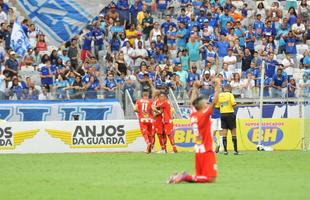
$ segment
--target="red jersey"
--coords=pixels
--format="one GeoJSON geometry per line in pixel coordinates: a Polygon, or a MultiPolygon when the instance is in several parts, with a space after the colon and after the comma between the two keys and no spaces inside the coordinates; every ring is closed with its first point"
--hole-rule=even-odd
{"type": "Polygon", "coordinates": [[[205,149],[203,150],[208,151],[213,151],[213,136],[211,132],[211,118],[210,118],[213,109],[210,107],[208,107],[208,108],[201,112],[198,112],[193,109],[192,111],[191,118],[191,122],[193,129],[195,135],[200,135],[202,139],[202,141],[196,141],[196,146],[199,146],[199,144],[203,144],[205,149]]]}
{"type": "Polygon", "coordinates": [[[138,117],[140,122],[151,123],[152,121],[153,116],[152,109],[152,105],[153,103],[151,99],[139,99],[141,100],[137,100],[136,105],[137,105],[138,113],[138,117]]]}
{"type": "Polygon", "coordinates": [[[166,123],[172,123],[172,118],[173,120],[171,109],[171,104],[167,99],[166,101],[160,102],[158,106],[159,108],[163,109],[163,122],[166,123]]]}
{"type": "MultiPolygon", "coordinates": [[[[154,118],[155,122],[162,123],[163,118],[162,114],[161,114],[154,116],[154,118]]],[[[157,109],[159,107],[160,103],[159,99],[156,99],[153,103],[153,104],[157,109]]]]}

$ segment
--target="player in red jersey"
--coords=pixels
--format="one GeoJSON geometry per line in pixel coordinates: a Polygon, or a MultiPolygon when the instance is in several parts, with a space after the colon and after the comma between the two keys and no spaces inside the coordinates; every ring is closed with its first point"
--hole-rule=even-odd
{"type": "MultiPolygon", "coordinates": [[[[157,109],[157,105],[158,107],[160,102],[159,99],[160,90],[155,90],[154,92],[153,113],[153,132],[154,136],[157,135],[161,148],[161,153],[166,153],[166,143],[163,139],[167,137],[164,137],[163,128],[163,115],[162,117],[163,110],[161,109],[157,109]]],[[[152,146],[154,146],[155,140],[154,138],[152,146]]]]}
{"type": "Polygon", "coordinates": [[[193,182],[191,183],[210,183],[214,182],[217,176],[216,163],[216,155],[213,149],[213,135],[211,131],[211,117],[212,111],[218,100],[219,95],[220,91],[220,83],[218,79],[216,81],[214,98],[211,104],[208,104],[208,100],[207,100],[202,97],[197,97],[198,89],[200,84],[195,82],[191,100],[192,100],[193,110],[191,116],[191,122],[196,139],[194,148],[195,150],[195,170],[196,172],[194,176],[191,175],[186,172],[181,173],[171,176],[167,183],[193,182]]]}
{"type": "Polygon", "coordinates": [[[165,92],[161,92],[159,96],[159,104],[157,107],[157,109],[162,109],[163,111],[163,116],[164,132],[165,136],[164,137],[164,142],[166,141],[165,138],[167,136],[173,149],[173,153],[177,153],[177,149],[175,144],[173,130],[173,122],[172,111],[172,107],[167,97],[167,95],[165,92]]]}
{"type": "Polygon", "coordinates": [[[153,142],[154,137],[153,136],[153,129],[152,131],[153,123],[153,114],[152,105],[153,103],[151,99],[149,99],[149,92],[147,91],[143,91],[142,95],[142,99],[137,100],[135,107],[135,110],[138,114],[139,121],[140,127],[141,132],[147,145],[147,149],[146,151],[147,153],[151,153],[151,146],[153,142]]]}

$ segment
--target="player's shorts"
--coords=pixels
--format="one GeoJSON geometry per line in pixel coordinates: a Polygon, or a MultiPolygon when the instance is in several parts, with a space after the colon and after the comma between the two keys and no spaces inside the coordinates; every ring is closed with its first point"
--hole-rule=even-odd
{"type": "Polygon", "coordinates": [[[215,131],[219,131],[222,130],[221,125],[221,118],[214,118],[216,119],[211,118],[212,125],[211,128],[212,134],[214,130],[215,131]]]}
{"type": "Polygon", "coordinates": [[[221,128],[223,129],[227,129],[231,130],[236,128],[236,115],[235,117],[234,113],[225,113],[221,114],[221,128]]]}
{"type": "Polygon", "coordinates": [[[151,135],[153,132],[153,125],[152,123],[140,122],[140,129],[142,134],[145,135],[151,135]]]}
{"type": "Polygon", "coordinates": [[[164,126],[164,134],[168,135],[173,134],[173,123],[165,123],[164,126]]]}
{"type": "Polygon", "coordinates": [[[200,153],[196,153],[195,156],[195,162],[196,176],[202,176],[211,177],[215,178],[217,175],[217,170],[215,153],[212,151],[206,151],[208,152],[200,153]]]}

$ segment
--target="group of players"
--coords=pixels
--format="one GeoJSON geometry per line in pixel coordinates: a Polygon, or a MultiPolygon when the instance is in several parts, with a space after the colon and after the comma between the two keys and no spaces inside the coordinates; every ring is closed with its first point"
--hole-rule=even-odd
{"type": "MultiPolygon", "coordinates": [[[[213,149],[214,133],[215,131],[223,129],[221,132],[222,139],[221,143],[224,149],[224,155],[228,155],[227,148],[227,131],[230,130],[232,134],[232,140],[234,148],[234,154],[238,156],[236,132],[236,122],[233,108],[236,104],[233,96],[230,92],[231,89],[229,85],[225,85],[223,93],[222,91],[220,79],[216,78],[214,82],[215,88],[215,92],[208,101],[203,97],[198,97],[200,83],[195,81],[191,97],[192,109],[190,120],[195,138],[195,144],[194,148],[195,154],[195,167],[196,171],[195,175],[191,175],[185,172],[174,174],[169,178],[168,183],[179,183],[183,182],[200,183],[209,183],[214,182],[217,176],[216,157],[215,151],[213,149]],[[220,113],[216,111],[215,107],[219,109],[220,113]]],[[[154,135],[157,134],[163,152],[166,152],[166,137],[168,137],[174,152],[177,152],[176,146],[174,141],[172,115],[172,108],[167,96],[164,92],[159,93],[155,91],[155,98],[153,102],[149,97],[149,92],[145,90],[142,94],[143,98],[137,101],[135,109],[138,113],[141,131],[147,144],[147,148],[146,152],[150,153],[154,145],[155,138],[154,135]]],[[[216,152],[219,148],[219,145],[217,144],[216,152]]]]}
{"type": "Polygon", "coordinates": [[[138,114],[140,129],[147,146],[146,152],[147,154],[151,153],[154,147],[155,141],[155,135],[157,135],[161,148],[161,153],[167,153],[166,143],[168,138],[172,147],[174,153],[177,153],[177,149],[175,144],[173,132],[173,110],[166,93],[155,90],[153,93],[154,99],[149,98],[150,94],[150,91],[142,91],[142,98],[136,101],[135,110],[138,114]]]}

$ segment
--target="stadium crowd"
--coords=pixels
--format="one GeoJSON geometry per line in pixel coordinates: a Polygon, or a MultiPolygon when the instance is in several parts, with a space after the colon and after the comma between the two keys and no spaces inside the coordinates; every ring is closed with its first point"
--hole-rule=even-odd
{"type": "Polygon", "coordinates": [[[229,83],[232,87],[232,92],[236,98],[257,98],[261,81],[262,67],[265,62],[264,96],[276,98],[310,96],[310,67],[309,43],[310,37],[310,5],[306,0],[298,1],[274,1],[190,0],[171,1],[167,0],[119,0],[115,3],[110,3],[82,32],[60,47],[52,47],[46,40],[44,33],[40,32],[30,20],[24,19],[21,24],[32,46],[24,57],[17,57],[15,52],[10,48],[10,37],[15,17],[15,10],[0,0],[0,60],[1,64],[0,87],[0,99],[36,100],[53,99],[74,99],[117,98],[127,90],[134,100],[140,95],[141,91],[150,89],[152,85],[158,89],[167,91],[171,88],[177,98],[182,99],[190,93],[194,81],[201,80],[200,94],[208,96],[214,92],[213,78],[218,74],[223,86],[229,83]]]}

